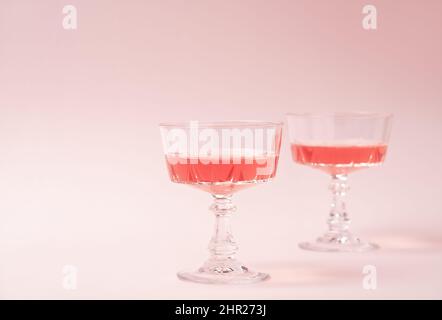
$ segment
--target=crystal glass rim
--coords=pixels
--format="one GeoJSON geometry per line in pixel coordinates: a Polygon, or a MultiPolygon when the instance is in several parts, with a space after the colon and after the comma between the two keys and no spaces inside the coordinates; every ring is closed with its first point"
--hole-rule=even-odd
{"type": "Polygon", "coordinates": [[[385,112],[372,112],[358,111],[354,112],[350,111],[348,112],[315,112],[293,113],[286,113],[287,117],[293,116],[294,117],[317,118],[345,118],[366,119],[376,119],[383,118],[387,119],[393,117],[393,113],[385,112]]]}
{"type": "MultiPolygon", "coordinates": [[[[283,122],[277,122],[254,120],[241,120],[219,121],[212,122],[208,121],[194,121],[198,123],[198,127],[209,128],[226,128],[249,127],[253,127],[257,128],[266,127],[283,127],[283,122]]],[[[164,127],[169,128],[173,127],[180,128],[189,128],[192,121],[184,121],[180,122],[164,122],[159,124],[160,127],[164,127]]]]}

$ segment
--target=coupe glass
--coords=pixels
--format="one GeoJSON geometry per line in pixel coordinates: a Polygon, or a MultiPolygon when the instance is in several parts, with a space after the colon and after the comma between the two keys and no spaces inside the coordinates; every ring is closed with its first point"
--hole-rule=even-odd
{"type": "Polygon", "coordinates": [[[358,170],[380,165],[385,160],[392,119],[392,114],[352,112],[346,113],[321,113],[287,114],[290,134],[291,149],[293,160],[297,163],[321,170],[331,176],[330,189],[333,195],[333,199],[328,220],[328,231],[314,242],[305,242],[298,245],[303,249],[318,251],[353,251],[360,252],[379,248],[375,244],[364,242],[349,231],[350,220],[346,208],[345,197],[349,188],[347,182],[348,174],[358,170]]]}
{"type": "Polygon", "coordinates": [[[186,184],[211,194],[213,198],[213,203],[209,209],[215,214],[215,230],[209,244],[210,257],[198,270],[178,273],[179,279],[205,283],[252,283],[268,279],[268,274],[252,271],[235,258],[238,246],[233,238],[230,226],[230,218],[236,209],[231,198],[233,194],[240,190],[269,181],[275,176],[279,156],[281,137],[282,123],[253,121],[205,122],[192,121],[183,123],[166,123],[160,124],[167,167],[172,181],[178,183],[186,184]]]}

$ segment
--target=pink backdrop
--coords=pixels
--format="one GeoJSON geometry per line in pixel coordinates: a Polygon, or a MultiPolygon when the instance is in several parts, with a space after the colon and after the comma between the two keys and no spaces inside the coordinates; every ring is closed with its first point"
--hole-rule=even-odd
{"type": "Polygon", "coordinates": [[[210,0],[168,1],[47,0],[43,1],[1,0],[0,13],[0,298],[411,298],[442,298],[440,275],[442,264],[441,138],[442,134],[442,1],[280,0],[210,0]],[[238,213],[233,222],[242,260],[255,269],[271,273],[273,279],[263,284],[233,288],[182,283],[174,275],[179,268],[197,268],[204,260],[214,218],[207,212],[211,197],[194,189],[170,183],[165,168],[158,125],[159,121],[252,119],[283,120],[285,112],[338,110],[386,111],[395,113],[391,144],[385,166],[354,174],[350,180],[349,207],[355,233],[379,243],[384,249],[370,254],[323,254],[300,251],[296,243],[311,239],[323,232],[330,199],[327,175],[291,163],[286,134],[276,181],[235,195],[238,213]],[[378,30],[367,31],[361,27],[363,5],[374,4],[378,11],[378,30]],[[70,3],[78,9],[78,30],[62,29],[62,7],[70,3]],[[363,290],[363,265],[374,265],[377,269],[378,289],[363,290]],[[71,291],[63,287],[65,264],[77,267],[77,288],[71,291]]]}

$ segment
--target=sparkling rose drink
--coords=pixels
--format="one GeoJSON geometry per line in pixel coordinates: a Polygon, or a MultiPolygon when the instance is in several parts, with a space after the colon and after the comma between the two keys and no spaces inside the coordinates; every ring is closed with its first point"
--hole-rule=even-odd
{"type": "Polygon", "coordinates": [[[293,160],[299,164],[308,165],[326,172],[330,174],[347,174],[356,170],[378,165],[384,161],[387,149],[387,145],[383,144],[363,143],[356,144],[346,143],[337,143],[333,145],[321,145],[292,143],[291,148],[293,160]]]}
{"type": "Polygon", "coordinates": [[[166,160],[170,177],[173,182],[189,184],[208,192],[219,195],[228,195],[257,183],[265,182],[275,176],[278,161],[278,157],[274,155],[264,155],[258,156],[222,158],[208,157],[190,157],[175,155],[167,155],[166,160]]]}

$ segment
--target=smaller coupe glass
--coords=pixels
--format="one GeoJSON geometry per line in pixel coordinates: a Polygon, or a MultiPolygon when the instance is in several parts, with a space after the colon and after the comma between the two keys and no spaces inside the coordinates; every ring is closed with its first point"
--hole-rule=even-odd
{"type": "Polygon", "coordinates": [[[166,162],[170,177],[173,182],[188,185],[211,194],[214,202],[210,208],[215,215],[215,231],[209,244],[210,257],[198,270],[179,272],[178,277],[183,280],[204,283],[216,283],[223,284],[259,282],[268,278],[268,274],[252,271],[235,258],[238,246],[233,237],[230,226],[230,218],[236,209],[231,199],[233,194],[240,190],[269,181],[275,176],[280,148],[282,123],[278,123],[255,121],[199,122],[192,121],[181,123],[165,123],[160,125],[163,140],[166,162]]]}
{"type": "Polygon", "coordinates": [[[291,148],[293,160],[297,163],[318,169],[330,175],[332,179],[330,186],[333,197],[328,222],[328,231],[314,242],[306,242],[299,244],[302,249],[317,251],[366,251],[378,248],[375,244],[364,242],[350,232],[349,227],[350,222],[345,203],[345,197],[349,188],[347,182],[348,174],[358,170],[380,165],[385,160],[392,119],[392,114],[353,112],[346,113],[326,113],[288,114],[288,122],[290,134],[291,148]]]}

